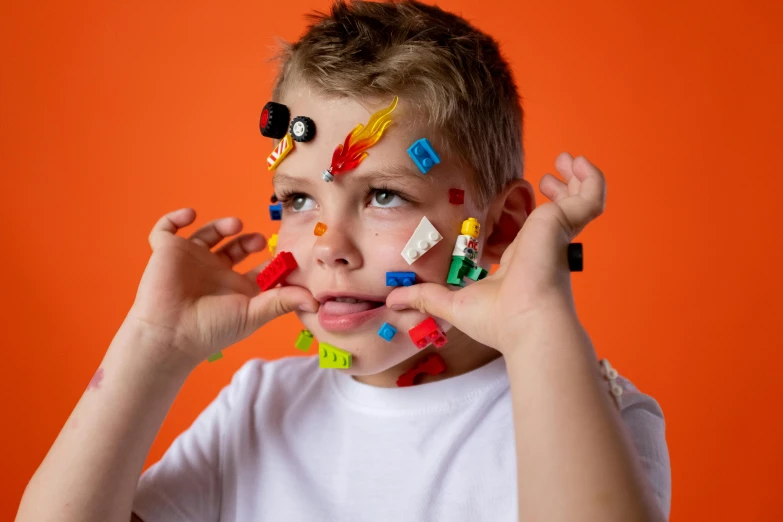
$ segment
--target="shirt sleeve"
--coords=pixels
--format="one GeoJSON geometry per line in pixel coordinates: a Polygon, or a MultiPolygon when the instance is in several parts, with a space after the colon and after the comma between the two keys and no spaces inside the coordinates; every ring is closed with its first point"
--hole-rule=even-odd
{"type": "Polygon", "coordinates": [[[664,519],[668,520],[670,515],[671,499],[671,474],[669,454],[665,434],[665,422],[661,408],[655,399],[641,392],[629,381],[620,375],[617,379],[623,390],[621,415],[632,436],[644,471],[664,519]]]}
{"type": "Polygon", "coordinates": [[[223,450],[225,443],[225,430],[230,424],[229,419],[232,409],[238,408],[236,403],[242,395],[241,390],[244,386],[251,366],[260,362],[256,360],[248,363],[235,373],[230,384],[224,388],[208,407],[202,412],[188,429],[177,437],[161,459],[147,470],[140,479],[133,504],[133,512],[145,522],[167,521],[200,522],[218,522],[220,514],[223,450]]]}

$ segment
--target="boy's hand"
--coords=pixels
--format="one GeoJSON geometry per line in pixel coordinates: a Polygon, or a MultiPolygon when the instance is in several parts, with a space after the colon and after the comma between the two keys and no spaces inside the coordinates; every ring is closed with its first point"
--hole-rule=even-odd
{"type": "Polygon", "coordinates": [[[238,218],[228,217],[210,222],[186,238],[177,235],[178,230],[192,223],[196,217],[194,209],[184,208],[165,215],[156,223],[148,239],[153,252],[141,279],[134,303],[126,319],[162,341],[154,344],[171,353],[150,354],[161,361],[174,358],[194,367],[205,358],[247,337],[262,325],[276,317],[298,308],[312,312],[317,310],[318,304],[309,291],[297,286],[288,286],[272,289],[261,293],[255,279],[268,261],[243,275],[232,269],[251,253],[262,250],[267,242],[261,234],[242,234],[213,250],[223,239],[241,232],[242,224],[238,218]]]}
{"type": "Polygon", "coordinates": [[[573,309],[567,249],[572,240],[591,221],[600,215],[605,208],[606,186],[604,175],[584,157],[573,158],[569,153],[560,153],[554,165],[565,179],[565,183],[548,173],[541,179],[540,191],[551,200],[535,209],[527,219],[517,236],[502,256],[498,270],[486,278],[456,291],[449,290],[445,285],[426,283],[394,289],[387,298],[386,305],[395,309],[412,308],[444,319],[474,339],[505,354],[517,345],[530,321],[540,321],[553,308],[557,310],[573,309]]]}

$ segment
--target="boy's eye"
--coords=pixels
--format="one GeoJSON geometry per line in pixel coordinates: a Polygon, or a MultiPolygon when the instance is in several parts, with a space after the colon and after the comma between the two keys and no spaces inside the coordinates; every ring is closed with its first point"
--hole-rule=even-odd
{"type": "Polygon", "coordinates": [[[291,208],[295,211],[302,211],[311,210],[315,208],[315,201],[311,198],[307,196],[300,194],[292,197],[291,202],[291,208]]]}
{"type": "Polygon", "coordinates": [[[371,206],[387,208],[391,208],[401,206],[405,201],[404,199],[394,192],[386,190],[376,190],[371,201],[371,206]]]}

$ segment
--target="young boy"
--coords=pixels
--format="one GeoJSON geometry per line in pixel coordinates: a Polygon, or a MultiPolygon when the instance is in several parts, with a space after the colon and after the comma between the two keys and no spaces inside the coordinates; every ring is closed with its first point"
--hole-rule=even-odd
{"type": "Polygon", "coordinates": [[[196,212],[185,208],[162,217],[149,236],[153,251],[133,305],[91,383],[26,490],[17,520],[181,521],[342,521],[667,520],[672,492],[663,417],[657,403],[607,368],[603,379],[595,353],[574,309],[566,251],[573,238],[604,209],[605,183],[602,173],[584,158],[561,154],[555,164],[566,183],[546,174],[539,187],[551,201],[535,209],[533,187],[523,178],[522,112],[512,75],[495,42],[459,17],[419,2],[346,4],[339,0],[328,14],[320,15],[302,38],[284,51],[273,104],[261,124],[289,129],[296,139],[275,165],[274,187],[284,211],[275,252],[291,254],[297,266],[278,287],[260,291],[256,279],[263,265],[243,276],[231,268],[267,243],[259,234],[239,234],[243,225],[236,217],[213,221],[186,238],[176,233],[194,221],[196,212]],[[293,310],[316,339],[313,356],[249,361],[160,461],[137,480],[152,441],[184,380],[197,363],[246,337],[273,318],[293,310]],[[348,155],[352,129],[382,131],[354,168],[340,168],[340,153],[348,155]],[[343,368],[323,369],[318,343],[347,360],[343,368]],[[415,272],[415,285],[387,287],[386,272],[415,272]],[[476,281],[461,287],[453,266],[467,266],[476,281]],[[417,376],[407,372],[426,360],[437,369],[417,376]],[[431,317],[438,321],[421,335],[407,333],[431,317]],[[420,349],[413,341],[422,336],[435,343],[420,349]],[[493,263],[501,265],[495,274],[481,278],[493,263]],[[398,330],[380,337],[384,322],[398,330]]]}

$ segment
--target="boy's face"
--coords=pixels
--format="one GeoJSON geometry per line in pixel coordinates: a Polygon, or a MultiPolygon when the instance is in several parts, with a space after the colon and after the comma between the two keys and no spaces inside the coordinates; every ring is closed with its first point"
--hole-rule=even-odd
{"type": "MultiPolygon", "coordinates": [[[[385,298],[394,288],[386,286],[386,271],[414,271],[418,282],[431,282],[445,285],[456,240],[464,220],[473,216],[481,224],[486,216],[473,203],[468,182],[469,171],[438,150],[438,137],[410,123],[403,99],[391,115],[392,123],[356,169],[336,175],[333,182],[325,183],[320,174],[330,166],[334,150],[359,123],[366,125],[372,113],[391,104],[392,95],[367,107],[351,99],[328,99],[304,87],[288,89],[280,102],[288,106],[292,118],[305,115],[314,121],[317,131],[312,142],[299,143],[278,166],[273,179],[275,193],[283,202],[284,210],[276,251],[291,251],[299,267],[287,279],[287,283],[307,288],[321,304],[319,313],[296,312],[302,322],[318,341],[327,342],[353,354],[353,366],[343,372],[353,375],[374,375],[393,367],[420,352],[408,336],[408,330],[428,317],[416,311],[394,311],[385,306],[385,298]],[[410,265],[400,254],[424,215],[444,238],[410,265]],[[426,174],[421,174],[407,152],[408,147],[420,138],[428,138],[442,160],[426,174]],[[389,343],[377,334],[384,321],[395,327],[398,332],[389,343]],[[449,203],[449,188],[465,189],[465,202],[461,206],[449,203]],[[328,227],[322,236],[314,235],[314,228],[319,221],[328,227]]],[[[438,320],[443,329],[451,327],[438,320]]],[[[479,254],[484,238],[479,238],[479,254]]]]}

